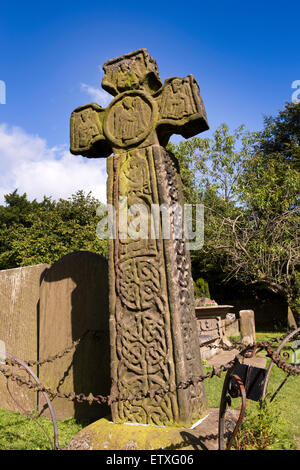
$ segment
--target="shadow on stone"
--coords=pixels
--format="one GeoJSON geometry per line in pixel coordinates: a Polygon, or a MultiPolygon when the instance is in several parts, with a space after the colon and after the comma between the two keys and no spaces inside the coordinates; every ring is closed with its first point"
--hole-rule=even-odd
{"type": "MultiPolygon", "coordinates": [[[[105,258],[94,253],[83,251],[79,251],[66,255],[45,271],[41,277],[41,283],[39,331],[40,358],[44,358],[61,351],[80,338],[86,331],[90,330],[75,349],[61,358],[40,367],[39,376],[42,383],[63,393],[88,394],[107,396],[110,391],[110,358],[109,335],[108,282],[107,262],[105,258]]],[[[57,419],[63,419],[73,416],[78,420],[90,422],[108,415],[110,411],[108,405],[103,405],[73,402],[66,399],[56,398],[52,401],[57,419]]],[[[39,407],[40,413],[44,414],[44,400],[39,396],[39,407]]]]}

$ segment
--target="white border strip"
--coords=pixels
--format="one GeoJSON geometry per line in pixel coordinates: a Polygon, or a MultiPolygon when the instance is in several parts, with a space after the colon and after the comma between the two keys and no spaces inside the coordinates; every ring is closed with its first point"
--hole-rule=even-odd
{"type": "MultiPolygon", "coordinates": [[[[144,424],[138,423],[124,422],[126,423],[121,423],[123,424],[136,426],[153,427],[162,428],[171,427],[175,427],[175,426],[162,426],[151,424],[144,424]]],[[[191,430],[195,428],[200,424],[208,417],[210,413],[207,414],[207,415],[199,420],[195,423],[189,428],[186,429],[191,429],[191,430]]],[[[111,424],[121,424],[119,423],[115,423],[111,421],[108,422],[111,424]]],[[[176,426],[177,427],[179,428],[180,427],[176,426]]]]}

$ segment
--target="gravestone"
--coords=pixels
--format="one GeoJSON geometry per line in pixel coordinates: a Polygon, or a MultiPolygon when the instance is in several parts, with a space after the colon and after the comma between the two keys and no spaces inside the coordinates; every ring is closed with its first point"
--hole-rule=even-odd
{"type": "Polygon", "coordinates": [[[226,319],[228,314],[233,307],[229,305],[218,305],[215,301],[208,298],[202,297],[195,300],[195,309],[198,328],[200,339],[201,352],[203,359],[207,360],[220,351],[219,346],[223,344],[230,346],[232,345],[227,337],[226,324],[226,319]]]}
{"type": "Polygon", "coordinates": [[[289,328],[292,329],[296,329],[297,327],[297,323],[294,315],[290,307],[288,305],[287,319],[287,323],[289,328]]]}
{"type": "Polygon", "coordinates": [[[116,208],[116,238],[109,241],[110,323],[112,394],[118,400],[112,404],[112,416],[115,423],[131,422],[162,425],[195,423],[207,408],[203,384],[192,384],[185,388],[177,389],[179,384],[203,373],[194,307],[194,299],[190,257],[184,238],[179,239],[175,237],[174,213],[171,220],[171,233],[169,239],[162,239],[160,222],[158,238],[149,232],[144,238],[134,239],[125,235],[119,225],[120,214],[119,202],[124,200],[127,211],[136,203],[143,204],[147,209],[147,217],[151,220],[151,206],[165,204],[169,207],[175,204],[183,205],[182,187],[176,158],[164,148],[173,132],[188,138],[208,129],[207,119],[197,83],[192,75],[183,78],[175,77],[167,79],[162,86],[156,62],[144,48],[104,63],[102,87],[115,97],[106,109],[94,103],[78,107],[71,115],[71,153],[88,157],[107,157],[107,202],[116,208]],[[129,392],[135,395],[136,399],[126,400],[129,392]],[[163,386],[167,391],[162,395],[157,393],[163,386]]]}
{"type": "MultiPolygon", "coordinates": [[[[53,362],[42,365],[39,369],[39,379],[45,385],[64,394],[70,392],[99,395],[108,395],[110,391],[109,317],[108,300],[108,271],[106,259],[94,253],[83,251],[79,251],[64,256],[47,270],[42,280],[40,292],[40,333],[39,338],[40,350],[39,355],[40,359],[54,355],[63,350],[84,335],[87,330],[92,330],[80,342],[78,346],[69,353],[53,362]]],[[[79,403],[60,398],[55,398],[52,403],[57,419],[64,419],[69,417],[93,419],[101,418],[109,413],[109,408],[105,405],[79,403]]],[[[39,411],[48,416],[49,412],[45,405],[42,394],[39,394],[39,411]]]]}
{"type": "Polygon", "coordinates": [[[246,345],[250,345],[254,344],[256,340],[255,321],[254,311],[252,310],[242,310],[239,312],[240,322],[240,328],[242,343],[246,345]]]}
{"type": "Polygon", "coordinates": [[[240,334],[239,324],[239,320],[238,319],[234,313],[229,313],[226,315],[225,324],[225,328],[226,336],[229,337],[238,337],[240,334]]]}
{"type": "MultiPolygon", "coordinates": [[[[46,264],[39,265],[22,267],[0,271],[0,340],[4,342],[5,350],[21,359],[26,361],[38,359],[38,323],[40,278],[49,266],[46,264]]],[[[26,410],[32,410],[37,408],[37,398],[36,393],[31,391],[25,387],[20,387],[16,384],[10,381],[9,386],[13,396],[26,410]]],[[[0,373],[0,408],[4,408],[16,411],[20,411],[20,409],[10,396],[6,388],[6,378],[0,373]]],[[[14,368],[14,371],[28,379],[27,375],[14,368]]],[[[37,369],[34,365],[32,369],[34,373],[37,373],[37,369]]]]}

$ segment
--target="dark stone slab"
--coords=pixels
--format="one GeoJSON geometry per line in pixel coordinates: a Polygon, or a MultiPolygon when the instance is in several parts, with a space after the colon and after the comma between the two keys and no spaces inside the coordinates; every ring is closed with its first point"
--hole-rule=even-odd
{"type": "MultiPolygon", "coordinates": [[[[40,277],[50,265],[44,264],[39,265],[30,266],[0,271],[0,338],[5,344],[6,351],[25,361],[33,360],[37,360],[38,354],[38,326],[40,277]]],[[[37,404],[37,394],[10,381],[10,389],[13,395],[16,399],[25,409],[30,411],[36,408],[37,404]]],[[[0,408],[4,408],[19,412],[21,410],[11,398],[6,389],[6,380],[2,374],[0,374],[0,408]]],[[[32,369],[35,374],[38,370],[34,365],[32,369]]],[[[19,375],[21,370],[14,369],[19,375]]],[[[27,374],[23,372],[24,377],[28,379],[27,374]]]]}
{"type": "MultiPolygon", "coordinates": [[[[76,393],[109,395],[110,389],[110,363],[108,301],[108,271],[106,259],[99,255],[89,252],[80,251],[66,255],[49,268],[42,279],[40,305],[40,358],[44,358],[62,351],[74,341],[79,339],[88,330],[97,331],[96,335],[90,333],[86,335],[77,348],[62,358],[40,367],[39,376],[41,382],[52,389],[56,389],[64,393],[76,393]]],[[[77,418],[101,418],[109,413],[108,407],[104,405],[94,405],[90,406],[86,403],[76,403],[63,399],[57,398],[52,401],[57,419],[62,419],[73,416],[77,418]]],[[[40,411],[44,411],[44,401],[40,395],[39,406],[40,411]]]]}

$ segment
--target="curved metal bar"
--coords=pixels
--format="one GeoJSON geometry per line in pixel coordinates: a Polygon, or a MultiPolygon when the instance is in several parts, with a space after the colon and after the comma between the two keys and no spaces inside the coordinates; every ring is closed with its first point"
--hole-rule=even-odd
{"type": "MultiPolygon", "coordinates": [[[[58,439],[58,434],[56,418],[54,412],[54,411],[48,396],[46,392],[42,391],[42,393],[48,405],[52,420],[54,433],[54,450],[60,450],[58,439]]],[[[33,378],[38,385],[42,385],[38,378],[28,366],[27,364],[18,358],[8,352],[5,354],[11,358],[28,372],[33,378]]]]}
{"type": "Polygon", "coordinates": [[[235,437],[240,427],[244,417],[246,406],[246,393],[243,381],[240,378],[240,377],[234,374],[232,376],[236,381],[239,387],[241,395],[242,400],[242,404],[239,416],[234,429],[231,435],[229,442],[227,443],[226,450],[230,450],[231,447],[233,443],[235,437]]]}
{"type": "Polygon", "coordinates": [[[219,450],[224,450],[224,443],[225,423],[225,416],[227,405],[227,393],[229,385],[231,379],[231,375],[234,367],[233,365],[227,372],[224,382],[222,392],[219,413],[219,421],[218,432],[219,450]]]}
{"type": "Polygon", "coordinates": [[[231,381],[235,379],[239,387],[240,394],[242,399],[242,404],[239,416],[234,429],[230,438],[226,446],[226,450],[230,450],[230,449],[244,417],[246,406],[246,393],[244,385],[240,377],[236,375],[232,375],[233,367],[227,371],[227,373],[224,381],[220,405],[219,418],[219,427],[218,434],[219,446],[219,450],[225,450],[224,440],[225,428],[225,419],[226,409],[228,404],[228,400],[227,395],[231,381]]]}
{"type": "Polygon", "coordinates": [[[272,396],[270,400],[270,404],[273,401],[281,389],[287,381],[290,376],[290,374],[287,374],[283,381],[282,382],[272,396]]]}
{"type": "MultiPolygon", "coordinates": [[[[10,396],[13,401],[22,411],[25,415],[36,423],[40,428],[43,432],[47,438],[49,442],[52,449],[53,451],[54,449],[53,443],[48,433],[43,426],[39,423],[37,419],[35,418],[24,408],[22,406],[16,399],[13,395],[9,387],[9,380],[7,377],[6,386],[7,390],[10,396]]],[[[29,372],[27,371],[26,371],[27,373],[29,372]]]]}
{"type": "MultiPolygon", "coordinates": [[[[300,334],[300,327],[295,330],[289,333],[283,340],[278,347],[276,351],[279,354],[285,345],[286,343],[290,341],[290,339],[299,334],[300,334]]],[[[265,401],[271,371],[274,364],[272,360],[271,361],[267,370],[262,397],[262,401],[265,401]]]]}

